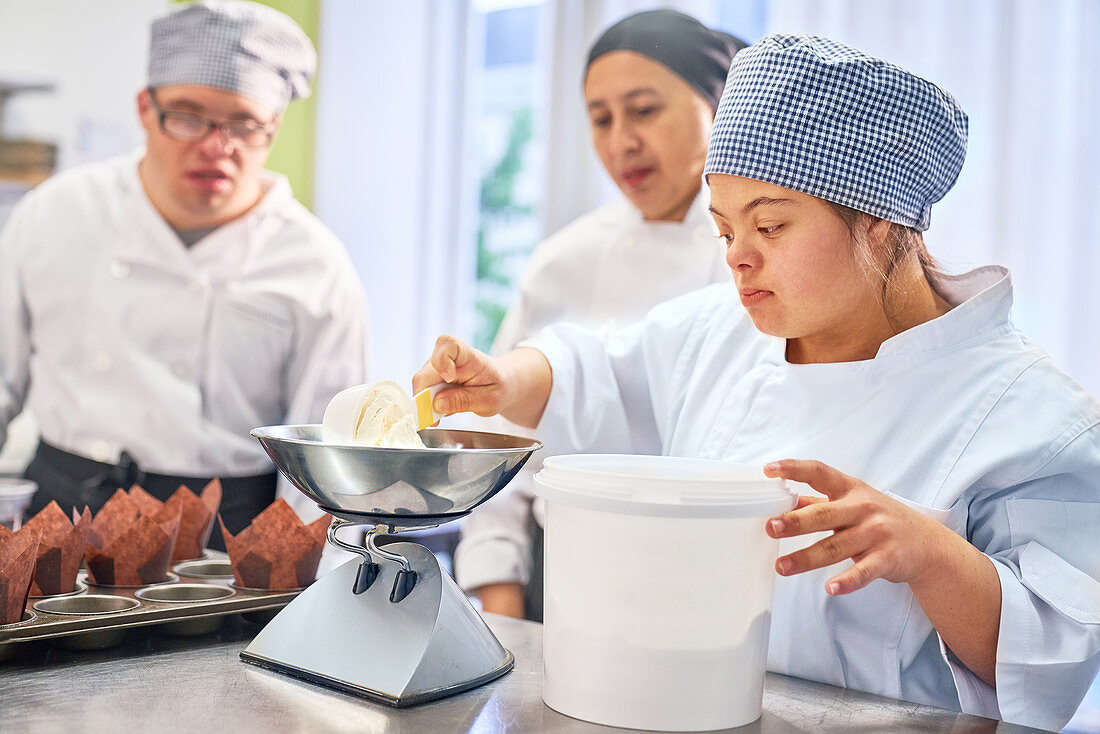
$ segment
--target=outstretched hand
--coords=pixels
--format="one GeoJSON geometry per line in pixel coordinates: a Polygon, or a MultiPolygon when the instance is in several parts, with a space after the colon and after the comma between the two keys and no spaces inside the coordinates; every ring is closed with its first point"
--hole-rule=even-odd
{"type": "Polygon", "coordinates": [[[766,532],[777,539],[830,530],[834,533],[811,546],[778,559],[776,569],[782,575],[797,574],[851,558],[855,564],[826,582],[826,592],[834,596],[858,590],[877,578],[908,584],[918,604],[948,647],[972,671],[990,686],[996,687],[996,665],[1002,588],[992,560],[962,537],[941,524],[855,478],[817,461],[784,460],[765,465],[765,474],[805,483],[825,495],[827,499],[802,497],[795,509],[767,520],[766,532]]]}
{"type": "Polygon", "coordinates": [[[433,402],[433,409],[442,416],[462,412],[473,412],[483,416],[496,415],[504,407],[502,377],[495,359],[451,335],[441,335],[437,340],[432,354],[429,359],[413,378],[413,393],[440,383],[454,385],[437,393],[433,402]]]}
{"type": "Polygon", "coordinates": [[[831,535],[806,548],[779,558],[776,564],[777,573],[787,576],[825,567],[849,558],[855,562],[853,566],[826,581],[826,592],[832,595],[846,594],[862,588],[878,577],[897,583],[912,583],[922,580],[940,562],[936,556],[944,533],[954,536],[952,532],[937,522],[857,479],[818,461],[786,460],[766,464],[766,475],[807,484],[828,498],[800,497],[797,508],[767,520],[766,531],[773,538],[787,538],[823,531],[834,531],[831,535]]]}
{"type": "Polygon", "coordinates": [[[433,409],[442,416],[462,412],[472,412],[482,416],[502,415],[520,425],[533,428],[537,425],[549,396],[552,380],[550,367],[542,353],[530,348],[521,348],[500,357],[491,357],[450,334],[438,337],[430,358],[413,377],[413,393],[440,383],[447,383],[448,387],[439,391],[433,401],[433,409]]]}

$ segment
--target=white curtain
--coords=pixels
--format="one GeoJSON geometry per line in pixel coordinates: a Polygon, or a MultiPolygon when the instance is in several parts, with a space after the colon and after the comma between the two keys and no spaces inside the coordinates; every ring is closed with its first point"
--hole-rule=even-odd
{"type": "Polygon", "coordinates": [[[934,210],[927,240],[934,255],[951,268],[993,262],[1010,267],[1016,288],[1015,316],[1018,326],[1095,395],[1100,395],[1100,257],[1100,56],[1096,43],[1100,30],[1100,4],[1092,0],[861,0],[771,0],[768,18],[768,32],[813,32],[845,42],[903,66],[943,86],[955,95],[970,117],[970,149],[958,184],[934,210]]]}
{"type": "Polygon", "coordinates": [[[328,0],[322,6],[315,199],[318,214],[347,246],[365,285],[371,307],[373,376],[407,381],[429,354],[435,335],[465,329],[460,317],[467,312],[475,254],[473,247],[478,194],[477,174],[468,160],[470,59],[472,43],[468,32],[469,0],[411,0],[399,3],[328,0]]]}

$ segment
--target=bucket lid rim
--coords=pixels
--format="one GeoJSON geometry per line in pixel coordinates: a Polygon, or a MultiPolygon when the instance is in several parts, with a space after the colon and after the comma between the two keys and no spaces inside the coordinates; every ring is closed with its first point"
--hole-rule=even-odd
{"type": "Polygon", "coordinates": [[[547,457],[542,464],[544,468],[611,477],[644,478],[648,480],[707,484],[756,483],[779,487],[787,483],[783,478],[767,477],[763,472],[763,464],[742,463],[706,458],[635,454],[568,454],[547,457]],[[693,466],[707,471],[688,477],[655,477],[645,470],[664,463],[668,468],[693,466]],[[602,461],[610,464],[619,463],[620,467],[613,468],[600,466],[602,461]],[[630,467],[629,464],[636,464],[636,468],[630,467]]]}
{"type": "Polygon", "coordinates": [[[546,499],[610,510],[634,508],[633,513],[715,513],[736,512],[772,506],[788,509],[793,504],[796,494],[787,479],[764,477],[762,466],[683,457],[605,454],[549,456],[535,478],[535,494],[546,499]],[[654,476],[653,468],[662,464],[682,471],[674,475],[654,476]],[[696,475],[681,470],[692,466],[705,470],[696,475]]]}

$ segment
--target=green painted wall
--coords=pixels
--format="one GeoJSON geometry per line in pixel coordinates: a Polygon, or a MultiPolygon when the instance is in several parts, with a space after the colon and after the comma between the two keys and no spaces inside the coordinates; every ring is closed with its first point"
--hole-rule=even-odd
{"type": "MultiPolygon", "coordinates": [[[[309,208],[313,208],[317,82],[313,83],[313,96],[291,102],[284,115],[282,127],[273,147],[266,168],[286,174],[297,199],[309,208]]],[[[322,0],[257,0],[284,13],[294,19],[319,49],[320,8],[322,0]]],[[[183,3],[190,0],[176,0],[183,3]]]]}
{"type": "MultiPolygon", "coordinates": [[[[288,177],[296,198],[309,208],[313,208],[317,84],[314,80],[313,93],[309,98],[292,101],[284,114],[284,121],[269,158],[267,168],[284,173],[288,177]]],[[[313,42],[314,46],[319,49],[320,10],[321,0],[261,0],[266,4],[285,13],[298,23],[313,42]]]]}

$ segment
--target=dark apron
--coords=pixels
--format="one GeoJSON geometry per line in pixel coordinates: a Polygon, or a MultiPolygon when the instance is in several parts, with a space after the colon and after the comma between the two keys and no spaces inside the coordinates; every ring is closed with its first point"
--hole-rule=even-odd
{"type": "MultiPolygon", "coordinates": [[[[23,475],[39,484],[28,511],[29,518],[54,500],[69,517],[74,507],[79,513],[86,506],[95,514],[118,489],[127,489],[136,484],[161,501],[165,501],[183,484],[198,495],[213,477],[175,476],[144,472],[127,452],[123,451],[118,464],[100,462],[67,452],[41,441],[34,457],[23,475]]],[[[276,473],[239,477],[219,477],[223,491],[219,513],[229,532],[235,535],[247,526],[257,514],[274,501],[276,490],[276,473]]],[[[208,545],[218,550],[225,550],[220,528],[216,522],[208,545]]]]}

